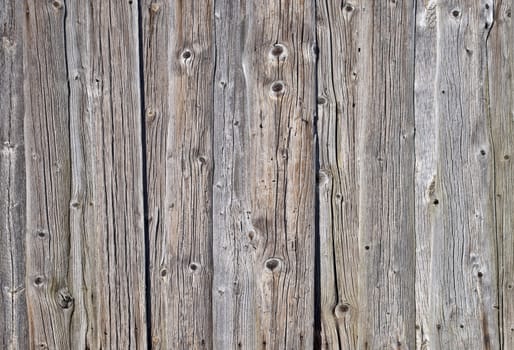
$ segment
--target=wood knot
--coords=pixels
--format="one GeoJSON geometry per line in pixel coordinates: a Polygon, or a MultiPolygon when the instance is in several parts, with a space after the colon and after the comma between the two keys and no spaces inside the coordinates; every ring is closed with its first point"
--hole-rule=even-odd
{"type": "Polygon", "coordinates": [[[156,114],[154,110],[152,108],[148,108],[146,112],[146,116],[148,121],[150,122],[154,120],[156,114]]]}
{"type": "Polygon", "coordinates": [[[187,49],[182,52],[181,56],[184,61],[186,61],[192,57],[192,52],[189,50],[187,49]]]}
{"type": "Polygon", "coordinates": [[[284,82],[280,81],[276,81],[272,83],[270,89],[270,95],[273,97],[278,97],[284,95],[285,91],[285,86],[284,82]]]}
{"type": "Polygon", "coordinates": [[[317,99],[317,104],[320,105],[325,105],[327,103],[327,99],[326,98],[322,96],[318,96],[317,99]]]}
{"type": "Polygon", "coordinates": [[[52,2],[52,6],[56,9],[62,9],[63,7],[63,3],[61,1],[55,0],[52,2]]]}
{"type": "Polygon", "coordinates": [[[456,8],[451,11],[451,13],[452,17],[457,18],[455,19],[460,18],[461,14],[461,11],[457,8],[456,8]]]}
{"type": "Polygon", "coordinates": [[[34,283],[35,287],[38,287],[39,288],[43,286],[45,281],[45,278],[42,276],[37,276],[36,278],[35,276],[34,283]]]}
{"type": "Polygon", "coordinates": [[[274,44],[269,53],[270,58],[274,61],[279,60],[277,61],[282,61],[286,59],[287,57],[287,50],[285,46],[277,43],[278,44],[274,44]]]}
{"type": "Polygon", "coordinates": [[[194,272],[200,269],[201,265],[200,264],[195,262],[191,262],[189,265],[189,270],[192,272],[194,272]]]}
{"type": "Polygon", "coordinates": [[[506,156],[505,154],[503,158],[505,159],[503,160],[509,160],[510,158],[510,156],[506,154],[506,156]]]}
{"type": "Polygon", "coordinates": [[[265,268],[272,272],[276,270],[278,271],[280,267],[281,263],[280,259],[276,258],[270,258],[265,261],[265,268]]]}
{"type": "Polygon", "coordinates": [[[160,276],[163,277],[163,278],[167,276],[168,272],[166,268],[164,267],[162,267],[159,272],[160,276]]]}
{"type": "Polygon", "coordinates": [[[336,318],[340,318],[344,317],[344,315],[350,311],[350,305],[347,303],[341,303],[337,305],[336,305],[334,309],[334,314],[336,318]]]}
{"type": "Polygon", "coordinates": [[[62,309],[69,309],[73,307],[74,301],[73,297],[72,297],[67,288],[63,288],[58,291],[57,298],[57,302],[62,309]]]}
{"type": "Polygon", "coordinates": [[[344,6],[344,10],[349,13],[353,11],[354,9],[354,7],[349,3],[348,3],[344,6]]]}

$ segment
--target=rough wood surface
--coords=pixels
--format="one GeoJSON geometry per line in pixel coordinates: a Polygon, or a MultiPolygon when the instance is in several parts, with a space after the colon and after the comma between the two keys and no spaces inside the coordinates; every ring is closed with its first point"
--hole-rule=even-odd
{"type": "Polygon", "coordinates": [[[1,38],[0,55],[0,253],[0,349],[28,349],[28,330],[25,288],[25,166],[23,124],[24,103],[23,96],[22,50],[23,46],[22,36],[23,20],[22,3],[14,0],[1,0],[0,5],[0,34],[1,38]]]}
{"type": "Polygon", "coordinates": [[[313,118],[315,110],[315,24],[313,1],[268,1],[261,3],[250,1],[218,1],[215,8],[217,66],[215,80],[215,116],[214,233],[214,283],[213,288],[214,332],[218,338],[215,349],[309,349],[313,345],[314,277],[314,149],[313,118]]]}
{"type": "Polygon", "coordinates": [[[429,349],[498,349],[499,345],[496,241],[494,195],[495,148],[492,143],[490,112],[487,102],[487,41],[493,21],[492,4],[487,2],[465,4],[457,2],[428,2],[418,1],[417,36],[421,41],[417,52],[416,91],[416,148],[416,207],[417,267],[416,299],[418,318],[418,346],[429,349]]]}
{"type": "Polygon", "coordinates": [[[494,166],[494,177],[490,186],[494,186],[496,227],[496,242],[498,250],[496,256],[498,267],[498,304],[494,307],[499,314],[500,337],[499,344],[501,349],[514,349],[514,219],[514,120],[513,116],[514,110],[513,82],[514,66],[514,42],[512,41],[514,30],[511,17],[514,3],[510,1],[495,1],[493,9],[494,13],[494,24],[489,35],[487,56],[488,60],[488,88],[489,96],[486,112],[490,117],[491,139],[491,160],[494,166]]]}
{"type": "Polygon", "coordinates": [[[365,56],[363,37],[364,18],[368,15],[360,6],[348,3],[344,6],[334,1],[317,1],[317,39],[320,52],[317,69],[318,79],[318,116],[319,170],[317,182],[319,209],[321,308],[321,345],[323,349],[349,349],[357,347],[360,304],[358,287],[359,245],[358,205],[359,203],[356,134],[359,130],[359,121],[364,109],[363,101],[358,95],[358,86],[362,72],[358,64],[365,56]]]}
{"type": "Polygon", "coordinates": [[[150,273],[151,283],[150,289],[152,341],[154,348],[171,349],[212,349],[211,289],[212,285],[212,188],[213,158],[212,138],[213,130],[213,78],[215,64],[213,38],[213,1],[196,1],[145,2],[143,17],[144,57],[147,140],[146,146],[149,208],[150,273]]]}
{"type": "Polygon", "coordinates": [[[459,1],[455,0],[265,0],[166,0],[0,0],[0,349],[514,349],[514,166],[513,27],[511,22],[512,0],[459,1]]]}
{"type": "Polygon", "coordinates": [[[414,60],[413,40],[414,32],[414,3],[407,1],[378,2],[368,1],[341,4],[329,1],[318,1],[318,37],[320,48],[320,62],[318,68],[319,153],[320,159],[319,187],[322,329],[322,346],[328,349],[369,348],[414,348],[414,222],[414,117],[413,102],[414,60]]]}
{"type": "Polygon", "coordinates": [[[27,170],[27,280],[30,347],[57,349],[142,348],[147,343],[145,314],[144,269],[143,193],[138,40],[138,7],[131,2],[77,1],[66,3],[58,1],[27,1],[25,31],[25,90],[26,100],[25,127],[27,170]]]}

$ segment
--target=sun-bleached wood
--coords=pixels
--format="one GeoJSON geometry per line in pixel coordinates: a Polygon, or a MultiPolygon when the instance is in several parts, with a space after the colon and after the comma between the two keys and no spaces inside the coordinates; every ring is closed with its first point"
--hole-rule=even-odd
{"type": "Polygon", "coordinates": [[[213,297],[215,349],[311,349],[313,344],[314,283],[314,168],[315,63],[316,59],[314,6],[312,1],[281,2],[277,1],[254,2],[242,1],[217,1],[215,10],[216,70],[214,91],[215,131],[214,153],[216,165],[214,175],[213,243],[214,271],[213,297]]]}
{"type": "Polygon", "coordinates": [[[145,1],[143,9],[143,51],[145,79],[145,104],[148,205],[150,296],[152,339],[153,347],[157,349],[212,349],[211,288],[212,284],[212,194],[213,152],[212,138],[213,130],[213,80],[215,63],[213,37],[213,1],[192,1],[155,2],[145,1]]]}
{"type": "Polygon", "coordinates": [[[495,148],[493,144],[490,113],[487,101],[487,43],[493,23],[493,9],[490,1],[466,3],[454,1],[418,1],[416,24],[416,49],[416,81],[415,85],[416,135],[416,278],[417,344],[422,349],[499,349],[496,234],[494,198],[495,166],[495,148]]]}
{"type": "Polygon", "coordinates": [[[25,165],[23,122],[24,105],[23,92],[23,49],[22,33],[23,24],[22,2],[13,0],[1,0],[0,5],[0,121],[0,272],[0,348],[10,350],[28,348],[28,330],[25,287],[25,165]]]}
{"type": "Polygon", "coordinates": [[[98,349],[141,348],[146,345],[146,322],[143,199],[140,86],[138,44],[138,8],[133,2],[57,1],[28,1],[25,11],[24,60],[26,109],[25,114],[25,129],[27,173],[27,298],[31,348],[68,349],[98,349]]]}

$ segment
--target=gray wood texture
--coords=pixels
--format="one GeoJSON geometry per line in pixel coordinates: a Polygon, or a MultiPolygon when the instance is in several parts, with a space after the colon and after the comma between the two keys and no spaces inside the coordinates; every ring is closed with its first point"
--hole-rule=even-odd
{"type": "Polygon", "coordinates": [[[214,282],[213,287],[214,349],[310,349],[313,343],[314,279],[314,125],[315,103],[315,23],[313,1],[266,1],[262,2],[242,1],[217,1],[215,10],[216,68],[214,95],[215,128],[214,151],[215,157],[213,227],[214,282]]]}
{"type": "Polygon", "coordinates": [[[13,0],[1,0],[0,5],[0,34],[1,38],[0,55],[0,253],[0,349],[26,349],[28,345],[28,331],[25,278],[25,164],[23,122],[24,105],[23,90],[23,15],[21,2],[13,0]]]}
{"type": "Polygon", "coordinates": [[[416,299],[418,324],[417,341],[419,347],[430,349],[466,348],[471,349],[499,349],[499,343],[497,279],[498,275],[494,196],[495,190],[495,149],[492,142],[491,120],[487,92],[488,63],[487,42],[493,22],[493,5],[489,2],[463,4],[451,1],[440,3],[419,1],[418,6],[416,35],[421,41],[416,56],[416,216],[416,243],[417,247],[416,299]]]}
{"type": "Polygon", "coordinates": [[[303,0],[137,0],[0,0],[0,349],[514,349],[514,111],[512,1],[400,0],[377,1],[303,0]]]}
{"type": "Polygon", "coordinates": [[[24,60],[25,86],[25,128],[27,172],[27,298],[31,348],[68,349],[143,348],[147,343],[145,285],[143,185],[141,134],[141,109],[138,44],[138,7],[131,2],[75,1],[66,3],[57,1],[28,1],[25,10],[24,60]]]}

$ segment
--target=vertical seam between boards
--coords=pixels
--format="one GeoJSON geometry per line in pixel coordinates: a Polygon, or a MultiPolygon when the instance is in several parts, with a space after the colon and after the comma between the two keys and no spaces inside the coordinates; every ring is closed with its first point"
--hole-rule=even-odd
{"type": "Polygon", "coordinates": [[[140,130],[141,150],[142,185],[143,199],[144,238],[144,261],[145,299],[146,335],[147,349],[152,349],[151,298],[150,253],[150,247],[149,226],[148,217],[149,213],[148,206],[148,182],[146,137],[145,112],[146,114],[145,95],[144,61],[143,48],[143,29],[142,24],[143,20],[142,15],[142,0],[138,0],[137,5],[137,25],[138,53],[140,105],[140,118],[141,126],[140,130]]]}

